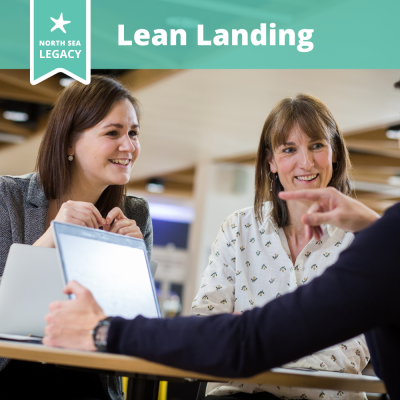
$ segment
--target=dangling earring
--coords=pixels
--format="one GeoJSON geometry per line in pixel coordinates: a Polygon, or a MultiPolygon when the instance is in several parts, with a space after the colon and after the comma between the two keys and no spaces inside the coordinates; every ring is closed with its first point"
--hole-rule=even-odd
{"type": "Polygon", "coordinates": [[[271,171],[269,171],[268,176],[269,180],[271,181],[270,190],[271,192],[272,190],[272,188],[273,182],[277,180],[277,175],[276,173],[275,179],[271,179],[271,171]]]}
{"type": "Polygon", "coordinates": [[[72,154],[68,156],[68,159],[70,162],[74,160],[74,155],[72,154]]]}

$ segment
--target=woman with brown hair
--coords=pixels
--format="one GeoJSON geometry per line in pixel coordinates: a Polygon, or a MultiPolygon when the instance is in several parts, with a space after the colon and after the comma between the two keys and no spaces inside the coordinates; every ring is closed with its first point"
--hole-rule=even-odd
{"type": "MultiPolygon", "coordinates": [[[[294,97],[281,100],[270,113],[263,127],[256,162],[255,197],[254,206],[239,210],[231,215],[224,221],[213,245],[208,266],[205,270],[200,289],[192,305],[192,313],[196,315],[212,315],[218,313],[238,313],[266,303],[309,282],[335,262],[340,252],[349,245],[353,238],[352,234],[328,225],[321,228],[321,240],[311,240],[307,238],[301,219],[311,204],[305,201],[300,204],[286,203],[277,196],[282,191],[317,188],[334,187],[346,195],[350,194],[351,189],[348,174],[350,163],[342,135],[332,114],[322,102],[313,96],[302,94],[294,97]]],[[[228,384],[210,383],[207,389],[207,399],[244,399],[299,398],[316,399],[320,398],[331,399],[335,398],[364,399],[363,393],[347,393],[335,391],[256,385],[233,381],[228,384]]],[[[359,337],[293,362],[285,366],[292,368],[307,368],[354,373],[361,371],[369,361],[369,354],[364,338],[359,337]]],[[[296,326],[293,326],[293,335],[296,335],[296,326]]],[[[278,345],[285,349],[285,342],[278,345]]]]}
{"type": "MultiPolygon", "coordinates": [[[[140,153],[138,112],[138,103],[129,90],[112,78],[100,76],[92,76],[89,86],[74,82],[63,91],[52,109],[38,155],[36,172],[18,177],[6,176],[0,177],[0,275],[2,275],[10,246],[14,243],[22,243],[45,247],[55,247],[50,225],[53,219],[96,229],[100,228],[115,233],[144,239],[150,260],[152,247],[152,226],[146,199],[126,195],[126,187],[133,165],[140,153]]],[[[59,368],[54,366],[4,359],[0,359],[0,395],[2,399],[15,398],[16,391],[21,398],[64,399],[123,399],[120,378],[59,368]],[[21,375],[24,383],[21,388],[21,375]]]]}

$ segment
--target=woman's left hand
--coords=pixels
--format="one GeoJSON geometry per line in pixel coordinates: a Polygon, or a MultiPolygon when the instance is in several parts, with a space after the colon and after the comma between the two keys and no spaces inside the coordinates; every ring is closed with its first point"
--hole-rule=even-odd
{"type": "Polygon", "coordinates": [[[119,207],[114,207],[108,214],[106,218],[106,225],[103,226],[103,229],[109,232],[115,233],[140,239],[144,238],[140,230],[135,221],[128,218],[124,215],[122,211],[119,207]],[[112,224],[113,220],[115,222],[112,224]]]}

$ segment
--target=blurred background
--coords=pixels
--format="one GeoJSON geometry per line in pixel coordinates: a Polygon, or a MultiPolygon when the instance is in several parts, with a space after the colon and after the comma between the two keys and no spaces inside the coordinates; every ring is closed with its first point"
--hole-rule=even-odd
{"type": "MultiPolygon", "coordinates": [[[[400,70],[95,70],[91,72],[115,76],[130,88],[141,104],[141,154],[133,169],[128,194],[145,197],[149,201],[154,229],[154,246],[153,257],[159,264],[155,279],[163,316],[188,315],[220,223],[233,211],[253,204],[255,156],[263,123],[274,105],[283,98],[303,92],[317,96],[330,108],[345,136],[353,167],[351,172],[357,198],[380,213],[400,199],[400,153],[396,142],[400,134],[400,92],[394,89],[393,84],[400,79],[400,70]]],[[[59,74],[35,86],[29,83],[29,70],[0,70],[0,175],[20,175],[33,171],[40,142],[51,107],[61,90],[72,81],[69,77],[59,74]]]]}

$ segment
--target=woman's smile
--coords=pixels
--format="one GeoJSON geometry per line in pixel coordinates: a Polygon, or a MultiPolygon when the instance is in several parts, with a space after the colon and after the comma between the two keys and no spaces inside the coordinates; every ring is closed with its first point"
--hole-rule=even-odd
{"type": "Polygon", "coordinates": [[[295,176],[295,179],[299,181],[303,182],[307,184],[308,183],[315,182],[317,179],[319,175],[320,174],[313,174],[309,175],[305,175],[295,176]]]}
{"type": "Polygon", "coordinates": [[[109,159],[110,162],[118,167],[121,167],[126,168],[130,165],[131,159],[126,159],[120,158],[122,159],[115,158],[117,159],[109,159]]]}

